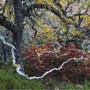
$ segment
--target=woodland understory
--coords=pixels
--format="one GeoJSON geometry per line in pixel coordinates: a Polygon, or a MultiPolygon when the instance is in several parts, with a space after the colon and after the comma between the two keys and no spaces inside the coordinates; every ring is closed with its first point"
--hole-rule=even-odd
{"type": "MultiPolygon", "coordinates": [[[[8,66],[8,62],[12,63],[10,67],[14,68],[15,72],[21,75],[21,77],[25,78],[30,81],[34,80],[41,80],[45,83],[49,81],[69,82],[69,83],[82,84],[87,80],[90,82],[90,1],[88,0],[0,0],[0,55],[1,73],[5,67],[1,66],[4,65],[8,66]]],[[[3,88],[3,86],[5,84],[1,84],[3,88]]],[[[1,80],[0,83],[2,83],[1,80]]]]}

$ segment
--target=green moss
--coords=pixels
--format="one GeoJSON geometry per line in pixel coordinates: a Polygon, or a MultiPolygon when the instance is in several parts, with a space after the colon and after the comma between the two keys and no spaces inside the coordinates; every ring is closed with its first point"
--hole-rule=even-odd
{"type": "Polygon", "coordinates": [[[41,81],[37,80],[33,80],[31,81],[27,79],[26,78],[19,75],[15,72],[14,68],[10,66],[10,67],[7,66],[2,69],[0,67],[0,89],[30,89],[28,90],[32,89],[36,90],[40,89],[44,89],[44,86],[41,81]]]}

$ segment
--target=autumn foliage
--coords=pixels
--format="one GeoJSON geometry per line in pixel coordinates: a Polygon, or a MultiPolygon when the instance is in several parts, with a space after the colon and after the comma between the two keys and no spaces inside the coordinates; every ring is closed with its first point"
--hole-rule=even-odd
{"type": "MultiPolygon", "coordinates": [[[[63,62],[69,59],[74,57],[79,58],[82,56],[85,58],[87,58],[87,53],[79,49],[78,50],[74,44],[70,44],[72,45],[64,46],[60,50],[56,50],[56,51],[51,48],[51,46],[45,45],[41,47],[33,47],[29,49],[29,48],[24,49],[23,52],[24,62],[25,66],[25,70],[26,74],[28,74],[30,76],[39,76],[45,73],[45,71],[47,71],[55,67],[59,67],[63,62]]],[[[66,65],[65,65],[61,71],[58,71],[60,76],[56,76],[59,78],[63,77],[62,78],[62,79],[65,78],[63,79],[67,78],[72,79],[70,78],[75,78],[77,74],[77,78],[80,79],[79,76],[80,78],[83,74],[85,78],[86,77],[89,77],[90,79],[89,71],[90,73],[90,68],[85,65],[84,60],[82,60],[78,62],[72,61],[70,62],[66,65]]]]}

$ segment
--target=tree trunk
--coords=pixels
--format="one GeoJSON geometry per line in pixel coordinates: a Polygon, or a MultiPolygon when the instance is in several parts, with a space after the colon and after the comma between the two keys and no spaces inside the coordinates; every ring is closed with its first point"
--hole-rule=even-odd
{"type": "Polygon", "coordinates": [[[23,64],[21,52],[21,44],[23,35],[23,31],[24,27],[23,26],[24,16],[22,11],[23,9],[22,4],[22,0],[13,0],[14,7],[15,17],[15,23],[18,27],[18,29],[16,33],[13,33],[13,45],[14,45],[16,49],[15,52],[16,62],[21,65],[22,72],[23,70],[24,72],[23,65],[23,64]]]}
{"type": "Polygon", "coordinates": [[[20,33],[18,32],[17,34],[13,34],[13,45],[15,46],[16,50],[15,51],[16,63],[21,65],[21,69],[24,73],[23,63],[21,51],[21,44],[23,33],[21,31],[20,33]]]}

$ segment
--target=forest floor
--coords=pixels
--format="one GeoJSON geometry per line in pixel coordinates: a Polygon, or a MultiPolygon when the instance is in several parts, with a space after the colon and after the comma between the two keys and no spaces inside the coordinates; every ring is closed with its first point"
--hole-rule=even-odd
{"type": "Polygon", "coordinates": [[[15,70],[15,69],[11,64],[11,62],[5,65],[3,65],[0,61],[0,90],[5,89],[12,89],[10,90],[17,89],[22,89],[26,90],[24,89],[35,90],[44,89],[44,86],[42,82],[38,80],[35,80],[31,81],[27,79],[26,78],[21,76],[18,74],[17,73],[15,70]]]}
{"type": "Polygon", "coordinates": [[[90,81],[87,80],[87,79],[82,83],[76,82],[78,83],[72,83],[72,82],[68,80],[69,81],[65,80],[67,81],[60,81],[60,79],[56,79],[55,80],[55,76],[57,78],[57,76],[54,75],[59,75],[54,73],[53,72],[54,76],[54,78],[52,74],[51,76],[53,77],[51,77],[48,75],[50,77],[46,78],[45,78],[41,80],[31,80],[31,81],[27,79],[26,78],[21,76],[16,73],[15,68],[13,68],[11,62],[7,63],[9,64],[4,65],[0,63],[0,89],[26,89],[33,90],[31,89],[36,90],[46,90],[44,89],[49,90],[67,90],[65,89],[70,90],[90,90],[90,81]]]}

